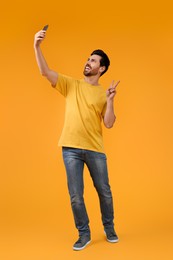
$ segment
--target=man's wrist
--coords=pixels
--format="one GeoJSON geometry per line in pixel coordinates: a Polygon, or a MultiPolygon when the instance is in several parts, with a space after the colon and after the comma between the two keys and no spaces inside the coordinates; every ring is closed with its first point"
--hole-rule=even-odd
{"type": "Polygon", "coordinates": [[[114,101],[114,97],[112,98],[107,97],[107,104],[112,105],[113,105],[114,101]]]}

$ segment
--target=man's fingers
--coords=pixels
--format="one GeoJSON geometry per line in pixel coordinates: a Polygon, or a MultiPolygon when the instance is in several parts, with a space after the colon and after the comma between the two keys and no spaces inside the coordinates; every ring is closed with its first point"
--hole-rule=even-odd
{"type": "Polygon", "coordinates": [[[42,36],[43,38],[46,34],[46,31],[40,30],[42,31],[39,31],[36,35],[38,36],[42,36]]]}
{"type": "Polygon", "coordinates": [[[41,40],[43,40],[44,39],[46,35],[45,36],[45,32],[41,32],[43,31],[39,32],[36,36],[36,39],[41,40]]]}
{"type": "Polygon", "coordinates": [[[117,86],[120,82],[120,80],[116,82],[113,80],[111,83],[110,88],[114,88],[117,87],[117,86]]]}
{"type": "Polygon", "coordinates": [[[121,81],[117,81],[115,84],[114,81],[112,81],[112,83],[109,89],[109,90],[112,89],[110,90],[115,90],[115,89],[120,82],[121,81]]]}
{"type": "Polygon", "coordinates": [[[115,86],[114,85],[114,79],[111,83],[111,87],[115,86]]]}
{"type": "Polygon", "coordinates": [[[114,88],[109,88],[108,92],[109,90],[109,94],[115,93],[116,91],[116,89],[114,88]]]}
{"type": "Polygon", "coordinates": [[[120,80],[116,82],[114,86],[114,87],[118,87],[117,86],[120,82],[120,80]]]}
{"type": "Polygon", "coordinates": [[[40,36],[45,37],[46,33],[45,31],[41,31],[40,34],[40,36]]]}

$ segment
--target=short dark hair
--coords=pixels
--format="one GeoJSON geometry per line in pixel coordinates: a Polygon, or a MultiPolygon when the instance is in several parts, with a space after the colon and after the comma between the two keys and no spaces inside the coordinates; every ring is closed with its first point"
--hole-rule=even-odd
{"type": "Polygon", "coordinates": [[[107,71],[110,64],[110,61],[107,55],[103,50],[99,49],[95,50],[90,54],[93,55],[97,55],[101,56],[100,65],[101,66],[105,66],[105,70],[101,73],[101,76],[107,71]]]}

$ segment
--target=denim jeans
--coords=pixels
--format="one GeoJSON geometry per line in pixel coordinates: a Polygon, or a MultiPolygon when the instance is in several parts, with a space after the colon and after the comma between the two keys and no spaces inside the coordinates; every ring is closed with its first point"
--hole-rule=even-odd
{"type": "Polygon", "coordinates": [[[84,164],[86,164],[90,173],[95,188],[98,194],[99,198],[102,220],[103,225],[105,229],[110,228],[114,226],[113,222],[114,216],[112,195],[109,183],[107,167],[106,154],[88,150],[65,147],[62,148],[64,162],[66,170],[68,186],[69,193],[70,195],[71,205],[74,217],[75,224],[80,236],[86,234],[90,234],[89,220],[83,197],[84,190],[84,186],[83,175],[84,164]]]}

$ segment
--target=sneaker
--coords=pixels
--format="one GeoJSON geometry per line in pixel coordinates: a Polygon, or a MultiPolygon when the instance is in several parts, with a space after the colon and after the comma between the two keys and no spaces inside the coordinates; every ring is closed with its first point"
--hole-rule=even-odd
{"type": "Polygon", "coordinates": [[[84,249],[91,241],[90,236],[86,235],[82,235],[84,236],[80,236],[79,238],[73,246],[73,250],[77,250],[78,251],[84,249]]]}
{"type": "Polygon", "coordinates": [[[107,229],[105,230],[106,238],[108,242],[115,243],[119,241],[119,239],[114,229],[115,228],[110,228],[112,229],[107,229]]]}

